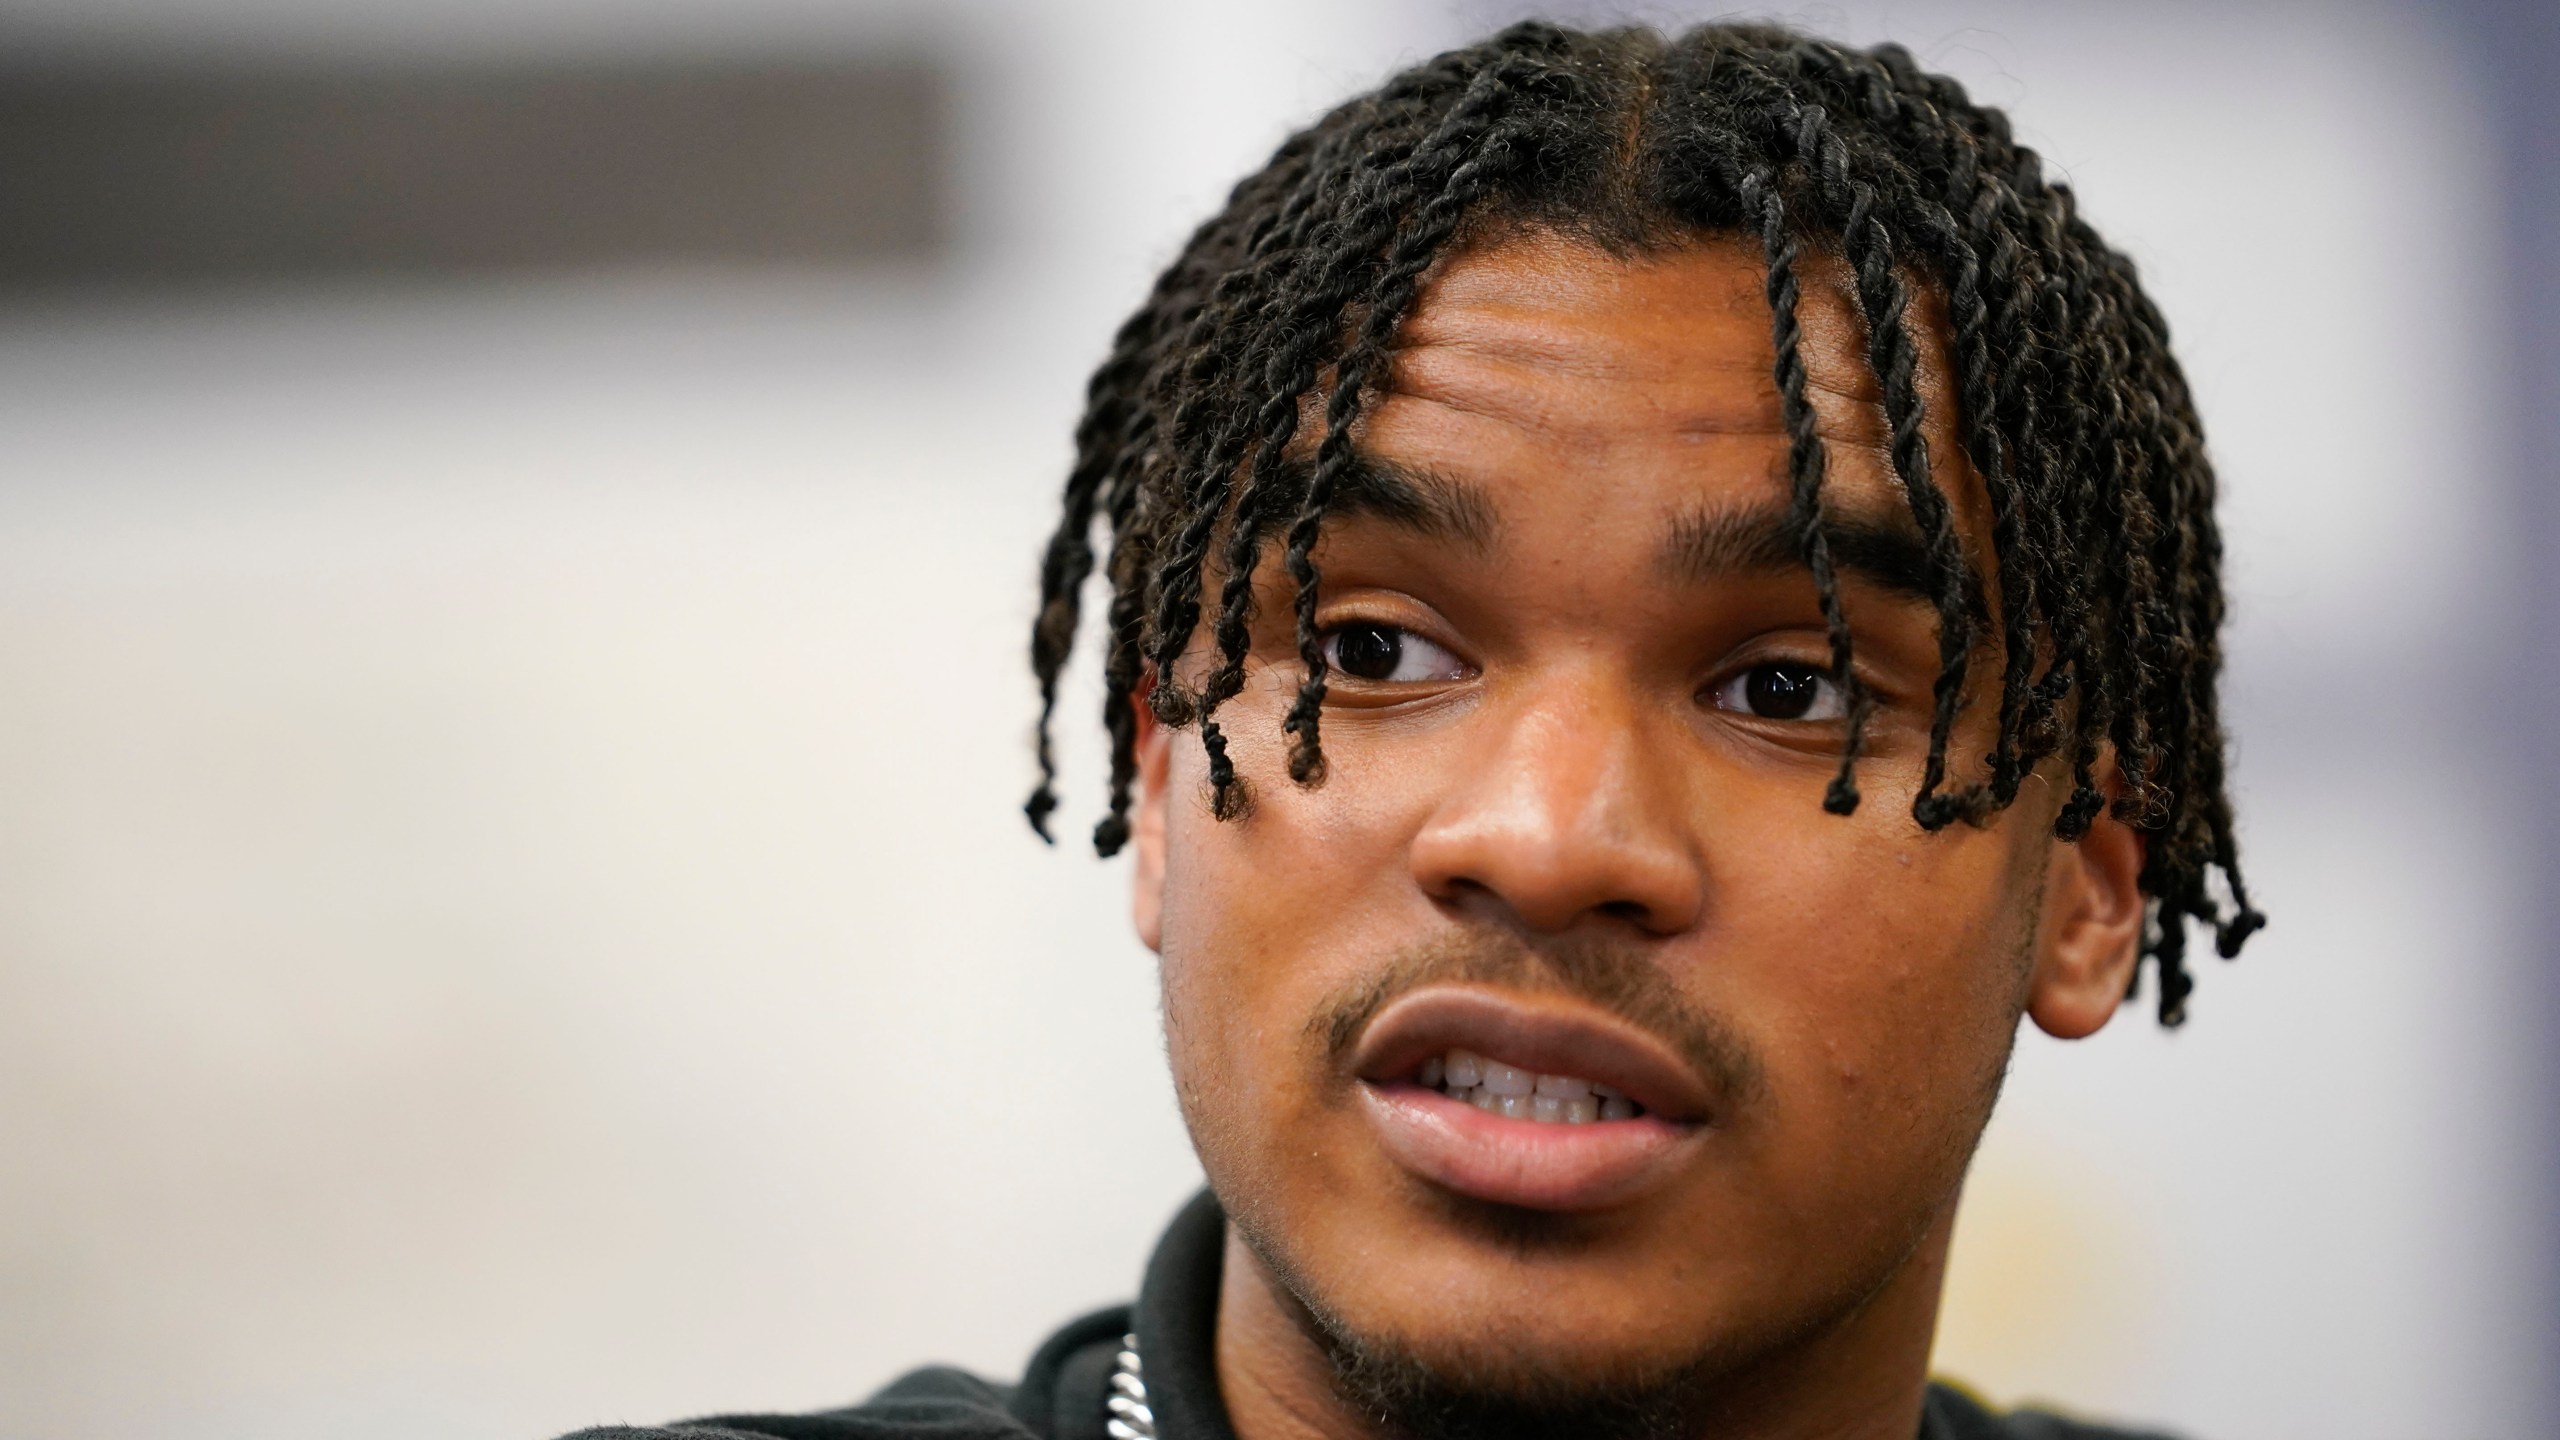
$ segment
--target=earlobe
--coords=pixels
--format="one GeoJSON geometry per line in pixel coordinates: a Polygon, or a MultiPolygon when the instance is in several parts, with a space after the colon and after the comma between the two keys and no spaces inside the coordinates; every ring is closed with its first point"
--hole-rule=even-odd
{"type": "Polygon", "coordinates": [[[1161,924],[1164,878],[1166,803],[1169,780],[1171,731],[1157,720],[1141,695],[1128,699],[1137,719],[1132,751],[1138,768],[1131,817],[1132,877],[1132,919],[1139,938],[1152,950],[1161,950],[1161,924]]]}
{"type": "Polygon", "coordinates": [[[2060,1039],[2082,1039],[2103,1027],[2123,1000],[2138,958],[2146,907],[2140,884],[2146,842],[2138,831],[2103,812],[2079,841],[2053,839],[2027,1010],[2039,1028],[2060,1039]]]}

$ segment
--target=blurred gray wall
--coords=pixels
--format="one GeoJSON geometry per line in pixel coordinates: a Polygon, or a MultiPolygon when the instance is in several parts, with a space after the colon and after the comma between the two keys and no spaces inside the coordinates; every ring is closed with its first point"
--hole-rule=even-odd
{"type": "MultiPolygon", "coordinates": [[[[1161,1075],[1149,966],[1123,919],[1124,873],[1022,833],[1031,568],[1087,366],[1184,230],[1297,119],[1507,11],[1414,4],[882,3],[320,5],[316,0],[22,0],[0,20],[9,65],[98,74],[151,65],[326,73],[924,67],[942,88],[936,239],[857,255],[649,254],[21,289],[0,310],[0,1436],[512,1436],[729,1408],[836,1404],[929,1357],[1009,1372],[1059,1318],[1128,1293],[1153,1232],[1197,1178],[1161,1075]]],[[[2230,680],[2246,844],[2275,925],[2238,965],[2209,970],[2181,1035],[2126,1021],[2079,1047],[2029,1038],[1970,1190],[1938,1362],[2005,1400],[2043,1395],[2211,1438],[2548,1434],[2545,1073],[2537,1061],[2543,793],[2519,786],[2505,616],[2542,613],[2515,536],[2531,489],[2506,438],[2555,412],[2514,404],[2508,112],[2479,32],[2418,7],[2018,4],[1811,8],[1793,17],[1861,40],[1896,36],[2015,115],[2144,270],[2177,330],[2224,473],[2236,608],[2230,680]]],[[[1075,735],[1068,834],[1092,817],[1099,747],[1075,735]]]]}

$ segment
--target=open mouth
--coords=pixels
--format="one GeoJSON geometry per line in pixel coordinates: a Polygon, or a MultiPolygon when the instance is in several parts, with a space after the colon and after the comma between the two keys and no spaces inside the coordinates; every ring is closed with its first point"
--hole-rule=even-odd
{"type": "Polygon", "coordinates": [[[1643,1107],[1609,1084],[1573,1075],[1539,1073],[1487,1058],[1460,1047],[1422,1061],[1413,1082],[1502,1117],[1554,1124],[1586,1124],[1604,1120],[1631,1120],[1645,1113],[1643,1107]]]}
{"type": "Polygon", "coordinates": [[[1424,1182],[1479,1200],[1534,1209],[1589,1211],[1623,1205],[1665,1184],[1715,1129],[1714,1117],[1729,1098],[1659,1036],[1571,997],[1447,985],[1416,991],[1391,1002],[1366,1026],[1349,1058],[1356,1093],[1372,1133],[1389,1159],[1424,1182]]]}

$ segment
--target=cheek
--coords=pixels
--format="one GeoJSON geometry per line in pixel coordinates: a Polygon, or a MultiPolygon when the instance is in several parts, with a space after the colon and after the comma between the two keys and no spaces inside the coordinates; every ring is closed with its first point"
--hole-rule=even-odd
{"type": "Polygon", "coordinates": [[[1908,1126],[1876,1123],[1880,1113],[1938,1117],[1942,1128],[1969,1125],[2003,1064],[2023,1000],[2022,947],[2035,915],[2030,895],[2020,893],[2009,839],[1997,829],[1921,832],[1902,813],[1882,814],[1879,793],[1848,819],[1817,813],[1805,821],[1774,805],[1757,811],[1773,818],[1747,837],[1729,834],[1715,862],[1717,911],[1702,1000],[1754,1032],[1791,1125],[1812,1122],[1848,1147],[1908,1126]]]}
{"type": "Polygon", "coordinates": [[[1213,818],[1206,803],[1206,764],[1196,733],[1172,737],[1160,941],[1168,1051],[1181,1104],[1212,1171],[1257,1137],[1277,1135],[1299,1113],[1329,1102],[1312,1083],[1318,1042],[1310,1029],[1330,998],[1369,975],[1397,941],[1433,920],[1427,900],[1412,886],[1400,844],[1398,798],[1360,776],[1356,746],[1328,745],[1332,776],[1320,790],[1306,791],[1287,780],[1277,720],[1251,691],[1221,711],[1232,757],[1253,788],[1250,813],[1228,822],[1213,818]]]}
{"type": "Polygon", "coordinates": [[[1221,986],[1325,993],[1334,968],[1374,962],[1415,929],[1434,923],[1433,907],[1413,883],[1408,846],[1422,819],[1444,793],[1456,758],[1445,745],[1398,744],[1335,718],[1323,730],[1328,778],[1311,790],[1289,780],[1281,718],[1295,696],[1267,671],[1256,670],[1244,691],[1219,711],[1230,757],[1249,788],[1250,806],[1241,818],[1220,822],[1208,810],[1207,761],[1196,732],[1174,735],[1169,760],[1162,923],[1165,952],[1221,973],[1221,986]]]}

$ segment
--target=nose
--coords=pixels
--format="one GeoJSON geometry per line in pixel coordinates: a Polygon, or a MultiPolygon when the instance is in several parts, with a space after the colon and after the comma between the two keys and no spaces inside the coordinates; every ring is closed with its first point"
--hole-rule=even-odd
{"type": "Polygon", "coordinates": [[[1656,733],[1663,724],[1635,702],[1585,678],[1479,712],[1475,723],[1494,727],[1464,763],[1455,786],[1423,823],[1410,848],[1412,875],[1425,892],[1446,905],[1498,905],[1531,932],[1560,932],[1600,916],[1658,935],[1678,933],[1700,920],[1707,892],[1703,858],[1678,785],[1661,768],[1654,746],[1686,740],[1656,733]]]}

